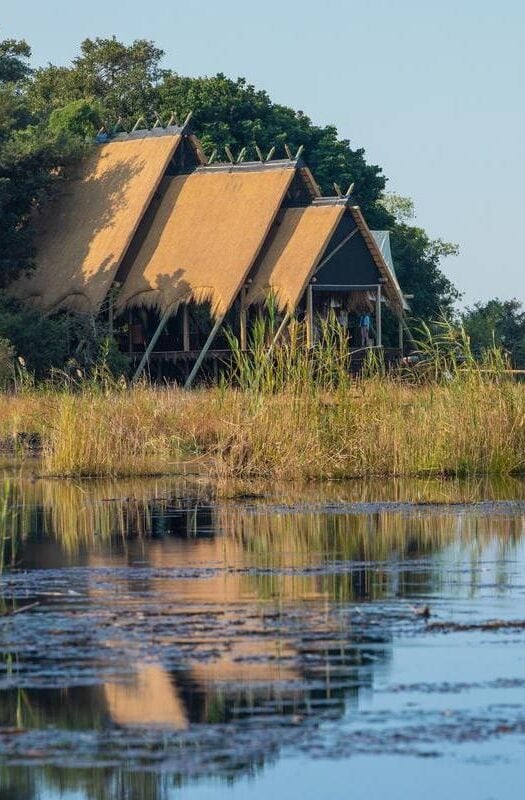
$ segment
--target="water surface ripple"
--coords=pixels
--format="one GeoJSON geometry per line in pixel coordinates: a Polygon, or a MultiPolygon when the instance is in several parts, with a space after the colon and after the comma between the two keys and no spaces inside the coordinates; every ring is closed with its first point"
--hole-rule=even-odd
{"type": "Polygon", "coordinates": [[[461,794],[462,798],[521,797],[525,746],[525,495],[523,484],[375,484],[300,488],[242,501],[213,499],[209,492],[170,480],[60,484],[10,479],[11,512],[2,524],[5,569],[0,579],[0,797],[50,800],[88,798],[192,798],[343,797],[349,780],[357,797],[388,792],[391,797],[420,797],[419,773],[429,779],[428,798],[461,794]]]}

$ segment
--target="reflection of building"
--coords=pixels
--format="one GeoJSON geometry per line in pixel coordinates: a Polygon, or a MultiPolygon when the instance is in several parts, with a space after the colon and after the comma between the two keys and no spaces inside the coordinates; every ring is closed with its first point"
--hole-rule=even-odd
{"type": "Polygon", "coordinates": [[[176,687],[165,670],[157,664],[144,664],[134,668],[133,680],[126,682],[104,683],[104,693],[109,717],[116,724],[122,726],[135,726],[171,728],[178,730],[185,730],[189,724],[187,713],[176,687]]]}
{"type": "MultiPolygon", "coordinates": [[[[152,538],[131,537],[125,543],[117,536],[79,558],[88,570],[83,585],[75,584],[82,598],[88,597],[88,608],[112,609],[115,619],[101,639],[96,657],[103,675],[106,660],[114,677],[103,679],[99,687],[57,690],[28,690],[28,707],[41,711],[50,723],[75,729],[75,705],[81,726],[105,729],[108,724],[129,730],[139,727],[184,733],[192,724],[236,723],[263,715],[268,719],[318,717],[342,713],[361,686],[372,686],[373,670],[389,659],[389,634],[382,640],[370,639],[371,658],[364,632],[344,626],[325,609],[326,594],[316,579],[276,573],[273,580],[274,597],[270,597],[266,565],[258,576],[256,556],[235,536],[214,535],[218,523],[229,524],[210,506],[158,506],[148,511],[152,538]]],[[[26,567],[37,562],[42,543],[28,543],[21,556],[26,567]]],[[[47,565],[55,570],[64,558],[47,537],[47,565]]],[[[299,567],[293,552],[285,563],[292,572],[299,567]]],[[[65,561],[71,564],[71,556],[65,553],[65,561]]]]}
{"type": "Polygon", "coordinates": [[[105,137],[83,162],[75,180],[69,182],[66,193],[44,210],[37,246],[36,270],[13,285],[12,293],[50,313],[65,310],[103,316],[109,321],[123,350],[128,351],[139,373],[148,361],[166,376],[194,378],[203,359],[216,366],[227,350],[226,327],[236,330],[244,350],[250,325],[265,309],[270,296],[275,298],[278,320],[284,327],[295,315],[305,320],[307,345],[313,345],[317,318],[326,318],[331,308],[348,331],[353,348],[360,349],[357,332],[361,315],[371,313],[375,319],[374,342],[382,347],[382,309],[385,304],[400,322],[400,340],[406,304],[384,242],[373,235],[350,195],[323,198],[300,152],[284,159],[249,162],[208,163],[188,124],[105,137]]]}

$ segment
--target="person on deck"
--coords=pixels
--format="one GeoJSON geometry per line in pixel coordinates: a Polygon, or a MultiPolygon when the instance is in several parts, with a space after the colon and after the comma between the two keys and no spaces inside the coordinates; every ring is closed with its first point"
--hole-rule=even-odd
{"type": "Polygon", "coordinates": [[[359,322],[361,343],[361,347],[369,347],[370,319],[370,315],[366,312],[360,316],[359,322]]]}

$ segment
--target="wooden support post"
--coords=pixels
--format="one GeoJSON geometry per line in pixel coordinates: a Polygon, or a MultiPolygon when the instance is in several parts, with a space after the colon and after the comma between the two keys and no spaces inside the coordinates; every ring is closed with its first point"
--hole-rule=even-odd
{"type": "Polygon", "coordinates": [[[128,349],[130,359],[133,355],[133,347],[132,326],[132,313],[131,309],[128,309],[128,349]]]}
{"type": "Polygon", "coordinates": [[[377,287],[376,302],[376,345],[381,348],[382,345],[382,330],[381,307],[381,286],[379,283],[377,287]]]}
{"type": "Polygon", "coordinates": [[[170,317],[175,313],[176,313],[177,307],[170,306],[163,315],[156,330],[151,339],[132,379],[132,383],[135,383],[141,375],[149,359],[149,357],[157,341],[165,327],[170,317]]]}
{"type": "Polygon", "coordinates": [[[282,334],[290,318],[290,313],[286,312],[284,317],[280,324],[274,337],[272,341],[269,349],[267,354],[268,358],[271,354],[275,345],[282,334]]]}
{"type": "Polygon", "coordinates": [[[399,317],[398,326],[399,348],[401,356],[403,356],[404,352],[404,330],[403,319],[399,317]]]}
{"type": "Polygon", "coordinates": [[[240,308],[240,346],[242,351],[245,351],[247,348],[247,310],[246,303],[247,287],[243,287],[241,291],[240,308]]]}
{"type": "Polygon", "coordinates": [[[209,336],[198,357],[188,377],[184,386],[185,390],[190,388],[214,339],[224,319],[225,315],[221,315],[216,321],[209,336]]]}
{"type": "Polygon", "coordinates": [[[306,323],[307,345],[309,349],[313,347],[314,340],[313,319],[313,291],[312,284],[309,284],[307,288],[306,303],[306,323]]]}
{"type": "Polygon", "coordinates": [[[189,307],[187,303],[184,303],[183,308],[183,348],[184,352],[188,352],[190,349],[190,330],[189,307]]]}
{"type": "Polygon", "coordinates": [[[108,324],[110,336],[113,336],[114,330],[114,309],[113,296],[111,290],[108,295],[108,324]]]}

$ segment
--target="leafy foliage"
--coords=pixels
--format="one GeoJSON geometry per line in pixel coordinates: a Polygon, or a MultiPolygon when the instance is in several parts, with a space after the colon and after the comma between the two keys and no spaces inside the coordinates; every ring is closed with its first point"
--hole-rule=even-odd
{"type": "Polygon", "coordinates": [[[23,357],[29,370],[38,376],[42,376],[52,367],[61,367],[68,356],[70,343],[70,323],[66,317],[47,318],[36,312],[27,308],[12,300],[3,298],[0,304],[0,339],[9,340],[12,348],[12,353],[23,357]]]}
{"type": "Polygon", "coordinates": [[[65,105],[54,109],[50,115],[48,129],[55,134],[68,134],[79,139],[86,139],[93,138],[102,125],[103,114],[101,104],[97,101],[91,101],[84,99],[70,101],[65,105]]]}
{"type": "Polygon", "coordinates": [[[54,185],[66,176],[67,167],[76,161],[82,151],[82,144],[77,135],[55,123],[54,127],[50,127],[47,122],[32,115],[26,101],[25,95],[31,71],[27,63],[30,51],[26,43],[9,40],[0,44],[0,288],[5,286],[22,271],[31,266],[33,253],[32,241],[34,213],[50,194],[54,185]]]}
{"type": "Polygon", "coordinates": [[[28,90],[28,101],[31,109],[36,113],[41,114],[75,100],[96,99],[101,102],[108,121],[114,124],[120,116],[126,125],[133,124],[142,113],[150,117],[154,112],[157,99],[156,86],[165,74],[160,68],[160,62],[164,54],[152,41],[137,40],[128,46],[112,37],[105,39],[86,39],[82,42],[80,55],[74,59],[72,67],[59,67],[52,65],[36,70],[28,90]]]}
{"type": "Polygon", "coordinates": [[[114,339],[110,337],[107,325],[100,321],[87,316],[61,314],[49,317],[25,306],[13,299],[0,295],[0,339],[13,357],[22,357],[28,372],[42,378],[49,374],[51,370],[65,370],[69,373],[80,371],[83,376],[89,375],[92,370],[102,367],[116,377],[128,374],[129,360],[124,354],[120,353],[114,339]]]}
{"type": "Polygon", "coordinates": [[[510,355],[515,366],[525,367],[525,311],[522,304],[516,299],[503,301],[496,298],[485,303],[477,303],[471,308],[467,308],[462,317],[462,321],[469,336],[473,350],[482,353],[495,346],[504,348],[510,355]]]}
{"type": "Polygon", "coordinates": [[[434,319],[444,313],[451,313],[455,303],[460,297],[459,292],[438,266],[443,257],[458,254],[457,246],[443,241],[430,239],[423,229],[398,223],[392,230],[392,252],[398,278],[404,292],[414,296],[410,301],[412,316],[426,320],[434,319]]]}
{"type": "Polygon", "coordinates": [[[440,318],[443,314],[450,317],[455,303],[461,296],[452,283],[439,268],[442,258],[458,255],[459,250],[457,245],[438,239],[430,239],[424,230],[414,225],[415,207],[412,199],[392,193],[384,193],[379,200],[379,205],[394,219],[394,224],[390,226],[392,231],[392,246],[397,275],[404,292],[413,296],[410,302],[413,316],[427,321],[440,318]]]}
{"type": "Polygon", "coordinates": [[[31,69],[28,63],[31,53],[31,49],[25,40],[21,40],[7,39],[0,42],[0,83],[15,83],[21,81],[30,75],[31,69]]]}
{"type": "Polygon", "coordinates": [[[13,379],[14,375],[14,349],[10,341],[7,339],[0,337],[0,388],[5,389],[13,379]]]}

